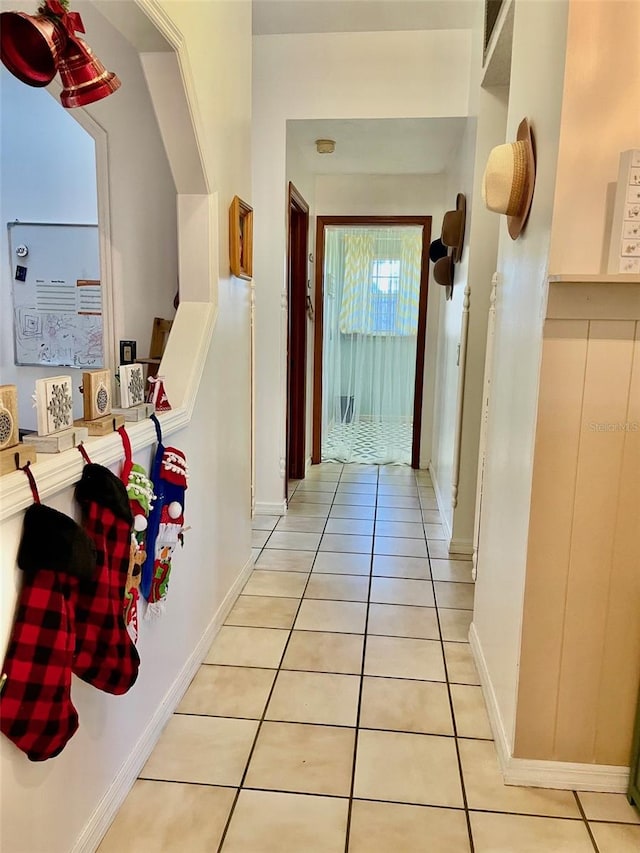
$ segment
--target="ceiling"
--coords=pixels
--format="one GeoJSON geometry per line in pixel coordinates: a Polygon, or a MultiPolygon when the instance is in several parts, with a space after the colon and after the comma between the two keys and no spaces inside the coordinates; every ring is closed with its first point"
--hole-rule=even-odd
{"type": "MultiPolygon", "coordinates": [[[[432,174],[445,172],[458,148],[467,118],[434,118],[428,119],[337,120],[304,120],[287,122],[287,144],[298,148],[306,168],[313,174],[432,174]],[[314,142],[319,138],[328,138],[336,140],[336,152],[330,156],[317,154],[314,142]]],[[[453,29],[469,29],[473,27],[480,4],[465,0],[253,0],[253,35],[453,29]]]]}
{"type": "Polygon", "coordinates": [[[430,174],[445,172],[457,151],[467,118],[426,118],[422,119],[331,120],[291,120],[287,122],[287,144],[296,146],[307,169],[313,174],[430,174]],[[336,141],[335,153],[330,155],[316,153],[315,141],[319,138],[329,138],[336,141]]]}
{"type": "Polygon", "coordinates": [[[257,35],[295,33],[306,33],[446,29],[472,29],[478,5],[470,0],[253,0],[253,33],[257,35]]]}

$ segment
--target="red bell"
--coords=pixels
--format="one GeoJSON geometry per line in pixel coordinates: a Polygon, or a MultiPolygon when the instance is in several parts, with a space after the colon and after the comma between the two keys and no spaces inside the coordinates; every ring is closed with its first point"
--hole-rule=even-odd
{"type": "Polygon", "coordinates": [[[106,70],[102,63],[96,58],[88,45],[76,35],[73,40],[69,39],[66,47],[58,63],[58,68],[64,88],[60,96],[61,103],[64,107],[69,108],[84,106],[104,98],[116,91],[120,87],[121,82],[115,73],[106,70]]]}
{"type": "Polygon", "coordinates": [[[56,74],[58,61],[67,43],[65,30],[49,17],[42,15],[33,16],[26,13],[12,11],[0,13],[0,58],[9,71],[21,81],[31,86],[40,87],[48,85],[56,74]]]}

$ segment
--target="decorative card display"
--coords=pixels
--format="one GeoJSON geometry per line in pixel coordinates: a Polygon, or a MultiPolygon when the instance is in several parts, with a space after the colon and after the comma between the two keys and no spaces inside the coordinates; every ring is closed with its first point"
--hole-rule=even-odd
{"type": "Polygon", "coordinates": [[[121,365],[119,369],[120,388],[121,408],[130,408],[145,402],[144,397],[145,397],[144,390],[145,386],[143,372],[143,365],[134,363],[133,364],[121,365]]]}
{"type": "Polygon", "coordinates": [[[18,444],[19,439],[18,430],[17,407],[17,387],[14,385],[0,385],[0,450],[6,449],[18,444]]]}
{"type": "Polygon", "coordinates": [[[63,375],[36,380],[36,387],[34,396],[37,413],[37,429],[38,435],[43,436],[71,428],[73,424],[73,405],[71,377],[63,375]]]}
{"type": "Polygon", "coordinates": [[[84,420],[94,420],[110,414],[112,409],[111,370],[96,370],[83,373],[83,402],[84,420]]]}

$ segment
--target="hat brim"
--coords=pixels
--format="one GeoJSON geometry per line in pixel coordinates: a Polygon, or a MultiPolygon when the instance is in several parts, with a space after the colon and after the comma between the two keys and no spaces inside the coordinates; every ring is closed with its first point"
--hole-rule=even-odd
{"type": "Polygon", "coordinates": [[[525,142],[525,154],[527,159],[526,180],[524,195],[524,203],[520,212],[516,216],[507,216],[507,226],[510,237],[514,240],[519,236],[527,221],[531,206],[534,192],[536,167],[534,141],[530,125],[526,117],[519,124],[516,140],[525,142]]]}
{"type": "Polygon", "coordinates": [[[458,263],[461,259],[464,241],[466,218],[466,196],[462,193],[458,193],[456,199],[456,210],[461,212],[461,223],[459,231],[458,242],[453,252],[453,259],[454,263],[458,263]]]}

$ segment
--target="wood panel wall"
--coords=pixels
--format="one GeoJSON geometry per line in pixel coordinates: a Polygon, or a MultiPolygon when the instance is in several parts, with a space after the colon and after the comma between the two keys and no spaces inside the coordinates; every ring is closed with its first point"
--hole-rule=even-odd
{"type": "Polygon", "coordinates": [[[623,307],[603,298],[602,285],[598,285],[599,308],[596,313],[587,287],[575,299],[562,287],[559,299],[552,289],[544,335],[533,478],[514,755],[523,758],[628,766],[640,675],[640,317],[637,309],[640,285],[628,284],[623,307]]]}

